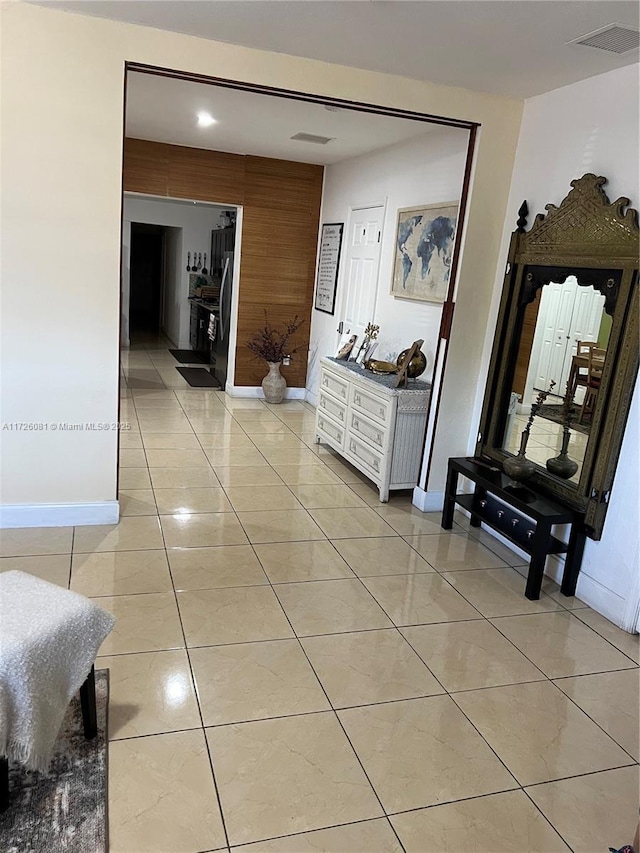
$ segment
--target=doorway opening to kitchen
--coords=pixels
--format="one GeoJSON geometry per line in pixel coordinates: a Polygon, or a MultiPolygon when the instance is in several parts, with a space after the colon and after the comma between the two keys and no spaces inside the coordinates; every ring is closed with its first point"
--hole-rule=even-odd
{"type": "Polygon", "coordinates": [[[193,381],[203,376],[203,371],[217,379],[216,386],[225,387],[227,369],[235,260],[236,207],[125,191],[123,202],[122,344],[124,348],[136,351],[135,357],[130,352],[124,359],[125,378],[133,371],[152,371],[130,377],[152,388],[189,386],[180,370],[195,368],[201,372],[188,374],[193,381]]]}
{"type": "Polygon", "coordinates": [[[155,336],[161,331],[163,316],[164,281],[166,268],[165,253],[167,248],[165,230],[161,226],[137,222],[132,222],[130,235],[129,292],[129,338],[134,345],[144,339],[155,336]]]}

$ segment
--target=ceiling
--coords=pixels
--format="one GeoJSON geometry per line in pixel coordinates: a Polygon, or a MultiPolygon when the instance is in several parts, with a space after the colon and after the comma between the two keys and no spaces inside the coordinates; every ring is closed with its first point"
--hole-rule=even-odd
{"type": "MultiPolygon", "coordinates": [[[[130,71],[127,83],[126,136],[131,137],[193,147],[327,165],[437,131],[436,126],[417,121],[370,114],[349,110],[327,110],[324,105],[229,89],[223,87],[130,71]],[[331,137],[331,141],[325,145],[293,141],[289,138],[299,132],[331,137]],[[210,113],[216,120],[216,124],[206,127],[197,126],[197,114],[202,111],[210,113]]],[[[438,128],[442,132],[458,134],[468,131],[452,128],[438,128]]]]}
{"type": "Polygon", "coordinates": [[[638,28],[640,4],[632,0],[427,0],[382,2],[373,0],[175,0],[34,0],[37,4],[84,14],[114,19],[250,47],[497,94],[519,97],[532,96],[638,61],[638,50],[622,55],[567,42],[614,22],[638,28]]]}

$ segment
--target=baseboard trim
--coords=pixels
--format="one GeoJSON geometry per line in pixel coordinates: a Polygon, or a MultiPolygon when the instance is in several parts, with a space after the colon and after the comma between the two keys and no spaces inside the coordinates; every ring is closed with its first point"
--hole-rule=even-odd
{"type": "Polygon", "coordinates": [[[119,520],[119,502],[115,500],[96,503],[20,505],[6,505],[0,506],[0,528],[54,527],[117,524],[119,520]]]}
{"type": "Polygon", "coordinates": [[[444,504],[444,492],[426,491],[416,485],[413,491],[412,504],[424,512],[441,512],[444,504]]]}
{"type": "MultiPolygon", "coordinates": [[[[264,400],[264,395],[261,386],[235,386],[227,382],[224,390],[229,396],[241,398],[255,398],[264,400]]],[[[306,389],[302,388],[288,387],[285,394],[285,399],[290,400],[304,400],[306,396],[306,389]]]]}
{"type": "MultiPolygon", "coordinates": [[[[583,571],[579,573],[576,591],[576,597],[609,620],[624,630],[633,632],[633,628],[624,624],[625,618],[626,603],[624,598],[607,588],[583,571]]],[[[560,585],[564,570],[565,558],[561,555],[549,555],[545,565],[545,576],[549,577],[560,585]]],[[[523,564],[528,564],[530,557],[513,543],[496,531],[486,526],[482,527],[485,532],[522,557],[523,564]]],[[[469,517],[470,513],[457,505],[456,510],[469,517]]],[[[517,567],[518,572],[526,576],[526,566],[517,567]]]]}
{"type": "MultiPolygon", "coordinates": [[[[626,604],[625,599],[608,589],[585,573],[581,572],[578,578],[576,596],[591,608],[619,627],[632,633],[634,629],[625,628],[623,624],[626,604]]],[[[581,614],[578,609],[575,615],[581,614]]]]}

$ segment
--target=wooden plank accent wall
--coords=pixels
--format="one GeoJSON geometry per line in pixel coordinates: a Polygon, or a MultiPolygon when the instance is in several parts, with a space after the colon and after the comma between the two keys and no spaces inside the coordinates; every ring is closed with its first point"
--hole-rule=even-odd
{"type": "MultiPolygon", "coordinates": [[[[535,300],[526,306],[514,376],[513,391],[522,396],[524,393],[529,366],[538,313],[539,311],[542,288],[538,288],[535,300]]],[[[522,403],[528,407],[534,401],[522,399],[522,403]]]]}
{"type": "Polygon", "coordinates": [[[258,386],[266,372],[263,363],[254,359],[246,347],[246,341],[264,324],[266,311],[270,324],[282,328],[297,315],[304,322],[291,345],[297,350],[289,367],[283,367],[282,372],[291,387],[305,387],[323,174],[324,168],[317,165],[189,148],[135,139],[125,139],[123,177],[124,191],[243,206],[242,250],[239,282],[238,335],[234,384],[240,386],[258,386]]]}

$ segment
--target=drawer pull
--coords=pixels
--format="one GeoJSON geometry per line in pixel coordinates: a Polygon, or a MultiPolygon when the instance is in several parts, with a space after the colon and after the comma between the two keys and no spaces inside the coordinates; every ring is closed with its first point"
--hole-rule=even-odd
{"type": "MultiPolygon", "coordinates": [[[[354,393],[354,401],[355,405],[359,406],[362,408],[367,408],[363,404],[361,395],[358,393],[354,393]]],[[[382,405],[378,404],[378,417],[384,420],[386,411],[382,405]]],[[[368,398],[370,402],[371,402],[371,398],[368,398]]]]}
{"type": "Polygon", "coordinates": [[[372,457],[371,461],[368,460],[361,456],[357,453],[358,447],[355,441],[351,440],[349,447],[350,451],[357,457],[364,460],[367,464],[377,472],[379,473],[379,462],[376,457],[372,457]]]}

